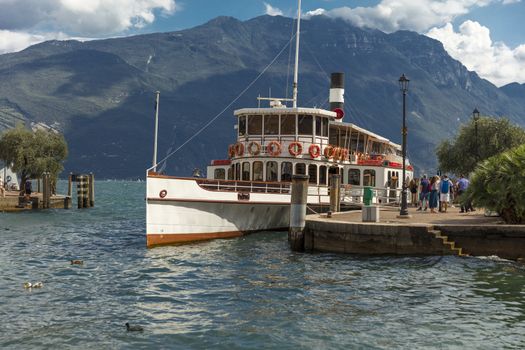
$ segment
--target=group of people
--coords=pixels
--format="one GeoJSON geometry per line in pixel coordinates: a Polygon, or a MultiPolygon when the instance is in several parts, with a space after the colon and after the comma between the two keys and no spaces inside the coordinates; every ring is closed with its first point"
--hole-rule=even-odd
{"type": "MultiPolygon", "coordinates": [[[[414,206],[418,206],[418,211],[426,211],[429,207],[431,213],[437,213],[437,209],[441,212],[447,212],[449,204],[454,202],[458,198],[466,191],[469,185],[469,181],[462,174],[457,181],[453,181],[446,175],[441,176],[436,175],[428,178],[426,174],[420,180],[413,178],[409,184],[409,189],[411,193],[411,202],[414,206]]],[[[471,203],[461,204],[461,213],[475,211],[471,203]]]]}

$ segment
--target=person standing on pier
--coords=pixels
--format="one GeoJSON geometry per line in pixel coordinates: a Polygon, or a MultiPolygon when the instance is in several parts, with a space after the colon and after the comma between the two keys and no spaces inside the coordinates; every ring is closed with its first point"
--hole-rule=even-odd
{"type": "Polygon", "coordinates": [[[447,175],[444,175],[442,180],[440,184],[440,199],[442,210],[446,213],[447,211],[448,203],[450,200],[450,193],[453,187],[453,185],[450,179],[449,179],[447,175]]]}
{"type": "Polygon", "coordinates": [[[421,211],[424,205],[424,210],[426,211],[427,209],[429,197],[430,188],[430,184],[427,178],[427,174],[424,174],[420,184],[420,205],[417,211],[421,211]]]}
{"type": "MultiPolygon", "coordinates": [[[[462,194],[466,191],[469,186],[469,180],[465,178],[463,174],[461,174],[459,179],[457,183],[458,189],[458,197],[461,197],[462,194]]],[[[462,213],[470,211],[474,211],[474,210],[470,201],[463,203],[461,198],[460,198],[461,206],[460,213],[462,213]]]]}
{"type": "Polygon", "coordinates": [[[410,180],[409,187],[411,194],[411,202],[413,206],[417,206],[418,204],[417,196],[418,186],[418,181],[415,177],[410,180]]]}
{"type": "Polygon", "coordinates": [[[438,206],[438,202],[439,180],[438,182],[439,178],[438,176],[434,176],[431,178],[430,185],[431,189],[430,194],[429,206],[431,210],[430,212],[433,213],[437,213],[436,209],[438,206]]]}

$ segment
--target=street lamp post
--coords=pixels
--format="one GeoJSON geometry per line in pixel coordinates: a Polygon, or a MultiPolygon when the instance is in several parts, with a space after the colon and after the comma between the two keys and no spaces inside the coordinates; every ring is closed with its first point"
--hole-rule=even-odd
{"type": "Polygon", "coordinates": [[[472,113],[473,118],[475,125],[475,144],[476,152],[475,150],[476,158],[476,163],[479,162],[479,154],[478,135],[478,121],[480,117],[480,112],[475,108],[472,113]]]}
{"type": "Polygon", "coordinates": [[[398,217],[403,218],[409,218],[407,199],[406,169],[406,144],[407,140],[406,113],[406,96],[408,89],[409,81],[403,73],[399,80],[399,87],[403,94],[403,116],[402,139],[402,150],[403,168],[402,172],[403,180],[402,184],[401,203],[400,213],[398,217]]]}

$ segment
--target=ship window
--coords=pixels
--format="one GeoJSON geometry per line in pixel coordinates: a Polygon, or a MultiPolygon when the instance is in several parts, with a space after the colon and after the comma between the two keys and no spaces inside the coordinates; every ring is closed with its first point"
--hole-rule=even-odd
{"type": "Polygon", "coordinates": [[[264,118],[264,134],[267,135],[278,135],[279,133],[279,116],[277,115],[265,115],[264,118]]]}
{"type": "Polygon", "coordinates": [[[318,136],[325,137],[328,135],[324,132],[323,125],[324,125],[323,122],[328,120],[325,118],[323,118],[318,116],[316,117],[315,118],[315,135],[318,136]]]}
{"type": "Polygon", "coordinates": [[[376,185],[376,174],[375,170],[371,170],[367,169],[368,170],[364,170],[363,175],[363,186],[370,186],[375,187],[376,185]]]}
{"type": "Polygon", "coordinates": [[[263,163],[260,161],[256,161],[254,162],[253,163],[253,180],[256,181],[263,181],[263,163]]]}
{"type": "Polygon", "coordinates": [[[281,115],[281,134],[284,135],[295,135],[296,123],[296,116],[294,115],[281,115]]]}
{"type": "Polygon", "coordinates": [[[298,134],[301,135],[313,135],[313,119],[311,115],[299,115],[298,120],[298,134]]]}
{"type": "Polygon", "coordinates": [[[238,132],[239,136],[244,136],[246,133],[246,116],[241,116],[239,117],[238,132]]]}
{"type": "Polygon", "coordinates": [[[295,174],[304,175],[306,175],[306,165],[303,163],[297,163],[295,166],[295,174]]]}
{"type": "Polygon", "coordinates": [[[328,137],[328,120],[327,118],[319,117],[319,116],[315,118],[315,127],[316,131],[315,132],[316,136],[327,137],[328,137]]]}
{"type": "Polygon", "coordinates": [[[234,167],[233,165],[228,168],[227,177],[228,180],[232,180],[233,178],[233,171],[234,173],[233,167],[234,167]]]}
{"type": "Polygon", "coordinates": [[[235,180],[240,180],[240,163],[236,163],[238,164],[235,164],[235,180]]]}
{"type": "Polygon", "coordinates": [[[317,165],[313,164],[310,164],[308,167],[309,183],[316,184],[317,184],[317,165]]]}
{"type": "Polygon", "coordinates": [[[214,179],[225,179],[225,169],[219,168],[214,170],[214,179]]]}
{"type": "Polygon", "coordinates": [[[326,185],[327,183],[327,167],[325,166],[320,166],[319,169],[319,185],[326,185]]]}
{"type": "Polygon", "coordinates": [[[356,185],[359,186],[360,184],[360,170],[358,169],[349,169],[348,172],[348,184],[352,185],[356,185]]]}
{"type": "Polygon", "coordinates": [[[277,181],[278,177],[278,169],[277,162],[273,161],[268,161],[266,167],[266,180],[269,181],[273,181],[271,182],[277,181]]]}
{"type": "Polygon", "coordinates": [[[261,135],[262,133],[262,116],[260,115],[250,115],[248,119],[248,135],[261,135]]]}
{"type": "Polygon", "coordinates": [[[283,162],[281,165],[281,181],[291,181],[292,177],[292,163],[290,162],[283,162]]]}
{"type": "Polygon", "coordinates": [[[242,163],[242,180],[245,181],[249,181],[250,179],[250,164],[249,162],[246,162],[242,163]]]}

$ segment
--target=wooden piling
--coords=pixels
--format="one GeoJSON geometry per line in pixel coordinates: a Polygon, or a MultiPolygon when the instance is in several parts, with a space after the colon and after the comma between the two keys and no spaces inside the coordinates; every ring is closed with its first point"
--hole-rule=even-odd
{"type": "Polygon", "coordinates": [[[79,209],[84,208],[84,199],[85,189],[84,191],[85,183],[85,177],[82,175],[77,175],[76,179],[77,185],[77,204],[79,209]]]}
{"type": "Polygon", "coordinates": [[[291,201],[290,212],[290,224],[288,236],[288,239],[290,247],[293,251],[304,251],[304,231],[307,206],[308,184],[309,175],[294,175],[292,179],[291,201]]]}
{"type": "Polygon", "coordinates": [[[95,192],[94,175],[95,174],[91,173],[89,175],[89,189],[88,193],[89,197],[89,205],[90,207],[94,207],[95,192]]]}
{"type": "Polygon", "coordinates": [[[51,178],[49,173],[45,172],[42,176],[42,194],[43,196],[42,201],[42,205],[43,209],[48,209],[50,208],[51,188],[51,184],[50,182],[51,178]]]}
{"type": "Polygon", "coordinates": [[[330,210],[332,213],[341,211],[340,210],[340,194],[341,176],[338,174],[332,174],[331,176],[330,187],[330,210]]]}
{"type": "Polygon", "coordinates": [[[68,196],[71,197],[72,195],[72,179],[73,175],[71,172],[68,177],[68,196]]]}

